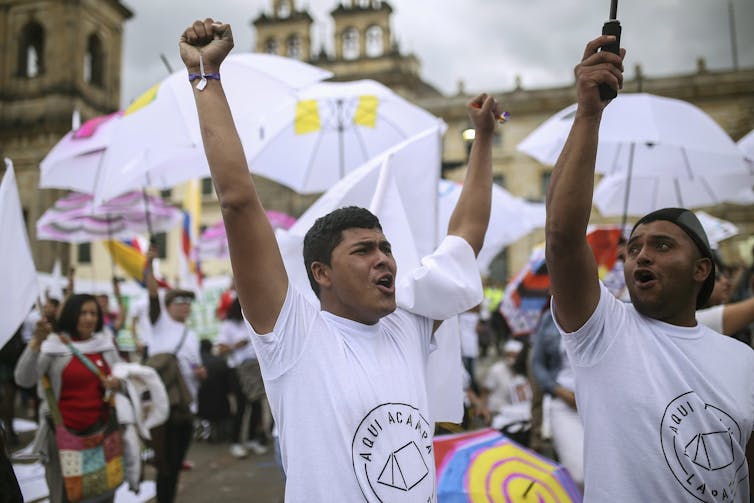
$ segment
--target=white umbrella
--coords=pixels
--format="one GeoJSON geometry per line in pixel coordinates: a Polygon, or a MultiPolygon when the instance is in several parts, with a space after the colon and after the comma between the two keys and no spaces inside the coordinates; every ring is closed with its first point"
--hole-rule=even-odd
{"type": "MultiPolygon", "coordinates": [[[[530,203],[521,198],[515,197],[498,185],[493,184],[490,219],[483,246],[477,257],[477,262],[482,273],[486,273],[492,260],[506,247],[537,228],[545,227],[545,204],[530,203]]],[[[438,187],[438,235],[443,236],[447,233],[448,224],[461,192],[462,185],[448,180],[440,180],[438,187]]]]}
{"type": "Polygon", "coordinates": [[[739,140],[737,144],[739,148],[750,161],[754,162],[754,130],[749,132],[749,133],[739,140]]]}
{"type": "Polygon", "coordinates": [[[245,146],[252,171],[289,187],[299,193],[311,193],[324,192],[351,171],[387,149],[429,128],[442,124],[441,120],[399,96],[384,85],[368,80],[343,83],[320,83],[301,90],[287,99],[280,108],[267,115],[260,121],[259,132],[264,142],[245,146]]]}
{"type": "Polygon", "coordinates": [[[635,174],[630,179],[625,175],[609,175],[602,179],[595,189],[593,202],[603,216],[635,215],[640,216],[664,207],[676,207],[695,208],[712,206],[726,202],[745,205],[754,203],[754,192],[751,187],[754,183],[754,175],[743,174],[733,175],[704,176],[698,175],[692,178],[667,176],[659,176],[647,174],[635,174]]]}
{"type": "MultiPolygon", "coordinates": [[[[189,179],[210,176],[203,148],[194,98],[185,69],[174,73],[147,91],[126,109],[122,118],[113,129],[110,141],[101,162],[101,171],[94,191],[97,202],[109,199],[124,191],[142,185],[145,174],[149,174],[150,184],[175,184],[189,179]]],[[[331,73],[293,59],[265,54],[235,54],[228,57],[221,67],[221,78],[242,142],[250,149],[258,139],[257,117],[280,106],[291,92],[329,77],[331,73]]]]}
{"type": "Polygon", "coordinates": [[[712,249],[717,249],[719,242],[739,234],[739,228],[731,222],[713,216],[703,211],[697,211],[695,213],[706,233],[712,249]]]}
{"type": "MultiPolygon", "coordinates": [[[[626,173],[631,167],[635,173],[669,174],[683,176],[693,173],[709,174],[738,173],[751,173],[740,150],[723,129],[710,117],[700,109],[685,101],[641,93],[637,94],[621,94],[605,109],[600,128],[596,167],[597,172],[605,174],[626,173]]],[[[528,154],[543,163],[551,165],[555,163],[568,136],[576,110],[576,105],[571,105],[554,115],[534,131],[517,146],[519,150],[528,154]]]]}

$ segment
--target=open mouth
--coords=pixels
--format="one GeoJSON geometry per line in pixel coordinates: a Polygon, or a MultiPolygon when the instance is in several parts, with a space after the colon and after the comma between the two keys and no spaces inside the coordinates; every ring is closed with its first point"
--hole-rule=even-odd
{"type": "Polygon", "coordinates": [[[648,287],[652,285],[657,279],[654,273],[649,270],[643,269],[635,271],[633,276],[636,284],[640,287],[648,287]]]}
{"type": "Polygon", "coordinates": [[[394,289],[394,278],[391,274],[387,274],[377,279],[376,283],[381,290],[391,293],[394,289]]]}

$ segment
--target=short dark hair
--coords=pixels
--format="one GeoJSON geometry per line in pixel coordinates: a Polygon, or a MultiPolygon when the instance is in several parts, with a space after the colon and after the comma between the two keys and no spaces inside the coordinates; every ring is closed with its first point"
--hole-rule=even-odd
{"type": "Polygon", "coordinates": [[[382,229],[378,218],[368,210],[360,207],[350,206],[337,209],[318,219],[307,232],[304,239],[303,252],[304,263],[311,287],[318,298],[320,294],[319,286],[312,275],[311,266],[313,262],[320,262],[329,266],[333,249],[343,240],[342,231],[355,228],[368,229],[382,229]]]}
{"type": "Polygon", "coordinates": [[[78,338],[77,326],[79,318],[83,305],[88,302],[94,302],[96,307],[98,320],[95,328],[95,332],[100,332],[103,328],[103,314],[101,309],[94,296],[89,294],[74,294],[65,300],[57,321],[57,329],[73,338],[78,338]]]}

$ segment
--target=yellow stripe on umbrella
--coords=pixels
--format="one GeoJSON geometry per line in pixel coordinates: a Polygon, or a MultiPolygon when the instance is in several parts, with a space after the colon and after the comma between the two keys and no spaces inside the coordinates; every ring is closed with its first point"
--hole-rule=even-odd
{"type": "Polygon", "coordinates": [[[295,135],[303,135],[318,131],[321,129],[321,125],[317,100],[303,100],[297,102],[296,107],[294,125],[295,135]]]}

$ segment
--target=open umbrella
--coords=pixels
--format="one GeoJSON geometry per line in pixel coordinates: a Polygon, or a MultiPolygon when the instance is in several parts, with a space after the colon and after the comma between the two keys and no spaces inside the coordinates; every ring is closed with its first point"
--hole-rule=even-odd
{"type": "MultiPolygon", "coordinates": [[[[208,227],[201,233],[198,244],[197,251],[198,255],[201,260],[212,259],[225,259],[229,258],[229,254],[226,230],[222,220],[208,227]]],[[[267,210],[266,213],[273,229],[281,229],[288,230],[297,220],[293,217],[284,213],[272,210],[267,210]]]]}
{"type": "Polygon", "coordinates": [[[73,192],[59,200],[41,216],[37,223],[37,239],[60,241],[71,243],[80,243],[112,239],[129,239],[141,234],[147,234],[150,229],[155,232],[167,232],[182,222],[183,215],[180,210],[164,203],[160,198],[149,196],[150,212],[148,216],[144,209],[144,195],[139,192],[129,192],[101,205],[94,205],[92,195],[73,192]]]}
{"type": "MultiPolygon", "coordinates": [[[[550,281],[546,265],[544,244],[534,248],[526,265],[507,284],[500,309],[515,337],[530,334],[536,327],[540,319],[542,310],[550,296],[550,281]]],[[[622,264],[617,258],[618,244],[622,232],[620,227],[613,225],[589,227],[586,237],[597,263],[599,277],[616,297],[621,294],[625,287],[622,264]]]]}
{"type": "MultiPolygon", "coordinates": [[[[490,219],[483,246],[477,257],[477,262],[482,273],[486,273],[492,260],[506,247],[529,233],[536,228],[544,228],[545,218],[545,204],[531,203],[514,196],[498,185],[493,184],[490,219]]],[[[442,236],[446,234],[450,217],[460,195],[462,184],[440,179],[438,187],[438,235],[442,236]]]]}
{"type": "MultiPolygon", "coordinates": [[[[647,173],[660,177],[693,178],[699,175],[705,176],[754,174],[754,168],[746,162],[742,153],[732,140],[716,122],[700,109],[685,101],[641,93],[637,94],[621,94],[605,109],[600,128],[596,164],[597,172],[605,174],[624,174],[629,182],[625,184],[625,194],[629,193],[633,174],[647,173]]],[[[568,136],[576,111],[576,105],[571,105],[550,118],[518,145],[518,149],[546,164],[555,164],[568,136]]],[[[627,203],[628,197],[616,199],[627,203]]],[[[627,209],[623,212],[624,222],[628,213],[627,209]]]]}
{"type": "Polygon", "coordinates": [[[322,193],[351,171],[387,149],[429,128],[442,124],[441,120],[399,96],[384,85],[368,80],[343,83],[324,82],[302,89],[284,101],[281,107],[265,116],[259,125],[260,143],[245,145],[252,171],[289,187],[299,193],[322,193]]]}
{"type": "Polygon", "coordinates": [[[713,216],[703,211],[697,211],[695,213],[706,233],[711,247],[713,249],[717,249],[719,242],[739,234],[739,230],[737,226],[731,222],[713,216]]]}
{"type": "MultiPolygon", "coordinates": [[[[101,171],[94,191],[97,202],[105,201],[127,190],[141,186],[145,175],[149,174],[150,184],[173,185],[190,179],[210,176],[203,148],[194,98],[185,69],[174,73],[148,90],[130,105],[112,130],[111,138],[101,162],[101,171]]],[[[280,106],[291,92],[329,77],[331,73],[293,59],[265,54],[231,54],[222,65],[222,81],[240,136],[247,149],[259,140],[256,124],[259,116],[280,106]]]]}
{"type": "Polygon", "coordinates": [[[629,179],[626,174],[609,175],[602,179],[595,189],[592,201],[603,216],[635,215],[640,216],[661,208],[671,207],[697,208],[717,205],[726,202],[744,205],[754,204],[754,174],[703,175],[683,176],[636,173],[629,179]]]}
{"type": "Polygon", "coordinates": [[[473,432],[435,437],[434,444],[438,493],[438,501],[448,503],[502,501],[514,503],[578,503],[583,500],[576,485],[564,467],[510,440],[495,430],[485,429],[473,432]]]}

